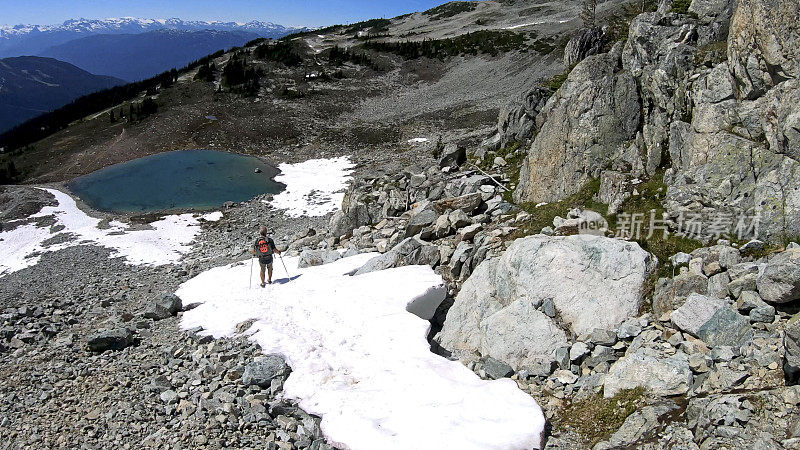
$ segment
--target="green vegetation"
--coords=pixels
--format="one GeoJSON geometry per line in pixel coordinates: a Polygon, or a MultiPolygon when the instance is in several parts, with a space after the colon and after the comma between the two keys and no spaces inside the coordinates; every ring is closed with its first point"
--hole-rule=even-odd
{"type": "Polygon", "coordinates": [[[557,216],[564,216],[570,209],[578,207],[597,211],[602,213],[606,211],[607,206],[594,200],[599,191],[600,185],[600,179],[590,179],[580,188],[578,192],[559,202],[550,203],[537,207],[531,203],[524,203],[519,207],[530,214],[531,218],[520,228],[518,237],[539,233],[544,227],[553,225],[553,219],[557,216]]]}
{"type": "Polygon", "coordinates": [[[462,13],[474,11],[478,6],[477,2],[471,1],[453,1],[448,3],[441,5],[423,12],[423,14],[430,17],[430,20],[439,20],[455,16],[462,13]]]}
{"type": "Polygon", "coordinates": [[[212,61],[210,64],[208,63],[201,65],[198,69],[198,71],[193,80],[205,81],[206,82],[210,82],[214,81],[214,74],[216,71],[216,66],[212,61]]]}
{"type": "Polygon", "coordinates": [[[366,52],[362,51],[358,52],[351,49],[343,49],[335,45],[328,53],[328,59],[331,64],[337,65],[341,65],[346,62],[350,62],[369,67],[377,71],[383,71],[387,69],[386,67],[373,59],[366,52]]]}
{"type": "MultiPolygon", "coordinates": [[[[663,182],[663,172],[659,172],[648,180],[636,186],[639,195],[628,198],[619,208],[620,214],[606,216],[609,231],[631,231],[635,222],[641,231],[638,235],[634,232],[631,240],[635,241],[644,249],[655,255],[659,261],[657,276],[671,276],[673,268],[668,258],[679,252],[690,252],[703,246],[703,242],[677,235],[671,231],[666,234],[658,227],[663,225],[662,219],[664,212],[663,204],[666,196],[666,187],[663,182]],[[652,229],[654,233],[648,233],[652,229]]],[[[570,209],[579,207],[606,214],[608,206],[596,200],[600,185],[600,179],[590,179],[576,193],[561,201],[543,205],[537,208],[534,204],[526,203],[519,206],[532,216],[512,237],[516,238],[539,233],[545,226],[552,226],[553,219],[557,216],[564,216],[570,209]]]]}
{"type": "Polygon", "coordinates": [[[554,42],[554,37],[549,37],[547,38],[537,39],[531,46],[532,49],[543,55],[549,54],[557,48],[557,46],[554,42]]]}
{"type": "Polygon", "coordinates": [[[13,161],[9,155],[0,155],[0,185],[5,184],[11,184],[17,181],[19,173],[15,166],[13,161]]]}
{"type": "MultiPolygon", "coordinates": [[[[655,229],[659,225],[664,225],[660,222],[665,211],[663,205],[665,200],[667,188],[663,181],[663,171],[659,171],[648,180],[636,186],[639,195],[631,197],[622,203],[619,211],[642,220],[642,233],[639,238],[634,240],[644,249],[654,254],[659,259],[659,267],[658,276],[671,276],[673,268],[668,258],[679,252],[684,252],[688,253],[703,246],[703,242],[669,233],[665,236],[663,231],[655,229]],[[648,230],[656,230],[649,236],[648,230]],[[656,222],[652,223],[653,218],[656,222]]],[[[622,218],[618,215],[609,217],[609,226],[613,229],[617,229],[625,224],[620,223],[622,218]]]]}
{"type": "Polygon", "coordinates": [[[566,80],[571,70],[571,68],[566,71],[562,73],[554,75],[552,78],[544,82],[543,86],[555,92],[561,87],[566,80]]]}
{"type": "Polygon", "coordinates": [[[222,85],[234,91],[242,94],[248,96],[256,95],[260,88],[259,78],[263,75],[263,71],[252,67],[248,67],[245,56],[234,53],[222,71],[222,85]]]}
{"type": "Polygon", "coordinates": [[[585,400],[570,403],[565,407],[563,412],[556,416],[560,418],[556,425],[560,428],[568,427],[574,430],[593,445],[606,439],[622,425],[626,418],[644,404],[645,396],[645,390],[641,387],[628,390],[623,390],[613,397],[608,399],[604,399],[601,392],[585,400]]]}
{"type": "Polygon", "coordinates": [[[284,64],[289,67],[299,66],[302,62],[302,56],[297,47],[293,42],[280,40],[274,43],[267,43],[257,46],[253,52],[255,58],[268,60],[284,64]]]}
{"type": "Polygon", "coordinates": [[[671,8],[670,12],[681,14],[687,14],[689,8],[691,4],[691,0],[674,0],[671,8]]]}
{"type": "Polygon", "coordinates": [[[407,59],[416,59],[422,57],[444,59],[450,57],[465,55],[489,54],[495,56],[500,53],[527,49],[526,39],[524,35],[507,31],[477,31],[452,38],[437,40],[409,41],[403,42],[379,42],[369,41],[364,44],[364,48],[382,52],[393,53],[407,59]]]}

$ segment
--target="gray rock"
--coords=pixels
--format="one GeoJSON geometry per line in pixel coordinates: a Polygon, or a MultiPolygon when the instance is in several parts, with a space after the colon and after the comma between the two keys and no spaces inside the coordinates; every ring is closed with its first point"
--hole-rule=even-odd
{"type": "Polygon", "coordinates": [[[448,215],[448,219],[451,226],[457,229],[462,228],[472,223],[468,215],[461,209],[457,209],[448,215]]]}
{"type": "Polygon", "coordinates": [[[356,275],[397,267],[409,265],[426,265],[435,266],[438,264],[440,255],[438,246],[423,241],[416,237],[410,237],[402,241],[396,246],[384,254],[371,259],[355,272],[356,275]]]}
{"type": "Polygon", "coordinates": [[[473,224],[465,227],[459,230],[456,235],[458,240],[463,241],[472,241],[476,234],[482,230],[483,226],[482,224],[473,224]]]}
{"type": "MultiPolygon", "coordinates": [[[[559,316],[577,335],[591,333],[595,328],[612,329],[625,320],[637,314],[641,305],[644,282],[654,266],[652,257],[635,243],[589,235],[579,235],[564,237],[551,237],[537,235],[515,240],[501,258],[484,261],[480,266],[491,265],[493,269],[484,271],[476,278],[477,271],[464,283],[464,289],[473,283],[484,283],[489,289],[478,292],[481,296],[493,294],[497,297],[489,302],[500,309],[517,299],[535,303],[551,298],[559,316]]],[[[449,314],[442,333],[445,338],[443,342],[455,344],[463,341],[462,333],[473,333],[485,316],[476,306],[490,300],[459,295],[449,314]]],[[[515,338],[508,334],[507,339],[515,338]]]]}
{"type": "Polygon", "coordinates": [[[540,114],[543,124],[532,145],[522,166],[519,184],[514,193],[514,198],[517,203],[529,202],[534,203],[559,201],[577,192],[581,187],[597,170],[609,166],[612,155],[623,143],[631,141],[635,137],[641,117],[641,107],[635,80],[629,72],[620,70],[620,50],[617,46],[616,51],[587,57],[571,71],[563,85],[549,101],[540,114]]]}
{"type": "Polygon", "coordinates": [[[800,382],[800,313],[797,313],[787,322],[784,339],[784,346],[786,350],[785,361],[783,368],[787,379],[790,383],[796,383],[800,382]]]}
{"type": "Polygon", "coordinates": [[[686,355],[681,353],[668,357],[663,357],[654,350],[646,348],[641,348],[634,353],[625,356],[613,364],[604,382],[604,398],[611,398],[623,389],[631,389],[642,386],[654,394],[660,396],[684,395],[692,384],[692,373],[689,367],[686,355]]]}
{"type": "Polygon", "coordinates": [[[796,2],[788,2],[777,0],[742,0],[737,2],[737,6],[731,22],[728,43],[729,64],[736,79],[739,97],[751,99],[758,97],[783,80],[790,78],[800,78],[800,39],[796,32],[796,20],[800,15],[800,5],[796,2]]]}
{"type": "Polygon", "coordinates": [[[677,266],[688,265],[692,257],[688,254],[684,252],[679,252],[669,258],[673,266],[677,266]]]}
{"type": "Polygon", "coordinates": [[[164,293],[149,304],[144,313],[144,317],[156,320],[161,320],[175,315],[181,308],[181,300],[173,294],[168,293],[164,293]]]}
{"type": "Polygon", "coordinates": [[[743,291],[755,291],[757,288],[757,280],[758,276],[757,272],[755,273],[748,273],[740,277],[735,279],[728,284],[728,290],[731,295],[735,298],[739,297],[743,291]]]}
{"type": "Polygon", "coordinates": [[[580,30],[568,41],[564,51],[564,67],[572,67],[589,56],[602,53],[605,40],[605,31],[601,28],[594,27],[592,28],[585,28],[580,30]]]}
{"type": "Polygon", "coordinates": [[[118,329],[102,330],[90,336],[87,341],[88,349],[93,352],[102,352],[108,350],[121,350],[133,344],[133,334],[126,328],[116,328],[118,329]]]}
{"type": "Polygon", "coordinates": [[[726,272],[723,272],[709,277],[708,284],[708,290],[707,295],[712,297],[719,298],[725,298],[728,296],[729,292],[728,286],[730,282],[730,278],[726,272]]]}
{"type": "Polygon", "coordinates": [[[466,162],[466,148],[455,143],[447,143],[445,146],[439,159],[439,167],[457,167],[466,162]]]}
{"type": "Polygon", "coordinates": [[[426,227],[433,226],[438,218],[439,215],[434,208],[426,208],[422,207],[422,210],[417,212],[412,212],[412,216],[409,221],[405,233],[405,237],[411,237],[418,234],[426,227]]]}
{"type": "Polygon", "coordinates": [[[727,346],[721,345],[722,346],[717,346],[711,349],[710,356],[714,362],[728,362],[732,360],[737,356],[737,352],[731,346],[727,346]]]}
{"type": "Polygon", "coordinates": [[[653,312],[659,317],[680,307],[685,302],[687,297],[693,293],[706,294],[708,290],[708,279],[703,275],[695,273],[690,271],[682,273],[671,279],[667,278],[662,278],[657,281],[655,292],[653,298],[653,312]]]}
{"type": "Polygon", "coordinates": [[[273,379],[280,378],[284,379],[290,374],[291,370],[282,357],[278,355],[266,355],[268,356],[258,358],[246,366],[242,378],[242,383],[246,386],[256,385],[262,388],[269,388],[273,379]]]}
{"type": "Polygon", "coordinates": [[[632,318],[627,320],[620,325],[617,330],[617,335],[619,339],[628,339],[633,338],[641,334],[642,330],[639,320],[635,318],[632,318]]]}
{"type": "Polygon", "coordinates": [[[757,292],[753,291],[742,291],[737,301],[737,308],[740,312],[744,313],[748,313],[753,309],[761,307],[768,306],[761,298],[757,292]]]}
{"type": "Polygon", "coordinates": [[[511,366],[501,361],[491,357],[488,357],[484,363],[484,369],[487,375],[494,379],[506,378],[511,376],[514,372],[511,366]]]}
{"type": "Polygon", "coordinates": [[[523,93],[519,98],[512,101],[500,110],[498,117],[496,148],[500,148],[505,147],[513,141],[522,142],[533,136],[537,128],[536,119],[539,113],[544,107],[553,92],[545,87],[536,87],[529,91],[523,93]]]}
{"type": "Polygon", "coordinates": [[[164,391],[160,394],[160,398],[164,403],[168,404],[172,404],[177,403],[178,398],[178,394],[173,390],[169,389],[164,391]]]}
{"type": "Polygon", "coordinates": [[[727,307],[727,303],[725,301],[698,294],[691,294],[687,299],[683,306],[674,311],[670,318],[672,323],[679,329],[690,333],[697,336],[701,327],[712,318],[716,312],[727,307]]]}
{"type": "Polygon", "coordinates": [[[729,346],[740,346],[752,339],[753,335],[753,331],[747,318],[736,312],[726,306],[716,311],[698,330],[697,336],[710,346],[716,346],[720,345],[729,346]]]}
{"type": "MultiPolygon", "coordinates": [[[[482,336],[478,350],[481,354],[496,358],[506,362],[517,371],[524,369],[532,369],[537,366],[550,366],[555,360],[555,350],[567,344],[565,334],[552,320],[534,308],[532,304],[524,299],[521,299],[485,318],[482,322],[480,331],[482,336]]],[[[459,348],[450,345],[450,341],[445,341],[449,345],[444,348],[459,348]]],[[[448,315],[448,321],[452,311],[452,307],[448,315]]]]}
{"type": "Polygon", "coordinates": [[[770,260],[758,277],[757,282],[758,291],[764,301],[781,304],[800,299],[800,249],[791,249],[783,252],[777,255],[770,260]]]}
{"type": "Polygon", "coordinates": [[[339,251],[323,249],[318,250],[304,249],[300,256],[298,264],[298,268],[304,268],[326,264],[336,261],[342,257],[339,251]]]}
{"type": "Polygon", "coordinates": [[[572,345],[569,352],[569,357],[572,362],[580,362],[584,356],[590,353],[590,350],[586,343],[579,341],[572,345]]]}
{"type": "Polygon", "coordinates": [[[775,320],[776,312],[775,308],[770,305],[766,305],[758,307],[752,309],[749,314],[749,318],[751,322],[771,323],[775,320]]]}
{"type": "Polygon", "coordinates": [[[617,341],[617,335],[614,331],[610,330],[600,329],[595,329],[592,333],[590,338],[593,343],[603,345],[609,346],[614,345],[617,341]]]}

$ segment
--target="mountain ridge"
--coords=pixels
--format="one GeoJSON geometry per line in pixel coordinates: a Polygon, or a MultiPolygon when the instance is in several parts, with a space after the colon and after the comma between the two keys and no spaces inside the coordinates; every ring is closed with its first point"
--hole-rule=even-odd
{"type": "Polygon", "coordinates": [[[130,81],[136,81],[151,77],[164,71],[184,66],[193,61],[219,50],[223,50],[242,45],[261,36],[259,34],[245,31],[227,31],[211,30],[189,31],[170,29],[163,29],[135,34],[99,34],[76,39],[44,50],[37,55],[68,62],[92,73],[103,74],[130,81]]]}
{"type": "Polygon", "coordinates": [[[51,58],[32,56],[24,56],[0,59],[0,133],[42,113],[56,109],[84,95],[125,83],[124,80],[102,75],[93,74],[71,64],[51,58]]]}
{"type": "Polygon", "coordinates": [[[270,22],[252,21],[244,23],[216,21],[188,21],[177,18],[163,19],[146,19],[127,17],[123,18],[97,19],[71,19],[56,25],[21,24],[10,26],[0,26],[0,57],[18,56],[36,54],[50,47],[66,43],[75,39],[101,34],[134,34],[166,29],[185,31],[199,31],[209,29],[220,31],[243,31],[255,33],[262,37],[281,37],[290,33],[303,30],[303,28],[288,27],[270,22]]]}

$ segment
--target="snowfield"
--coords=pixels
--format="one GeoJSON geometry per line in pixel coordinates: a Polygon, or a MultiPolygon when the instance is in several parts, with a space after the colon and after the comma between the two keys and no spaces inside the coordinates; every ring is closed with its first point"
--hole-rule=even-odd
{"type": "Polygon", "coordinates": [[[451,361],[431,353],[426,338],[430,323],[406,311],[432,311],[445,296],[443,280],[429,266],[408,266],[354,276],[348,276],[376,254],[361,254],[321,266],[297,269],[297,258],[284,258],[292,280],[278,276],[285,270],[276,260],[276,282],[264,289],[257,287],[249,288],[250,263],[244,262],[211,269],[184,283],[177,292],[184,304],[202,303],[182,316],[181,328],[203,327],[205,333],[218,337],[235,335],[237,325],[251,318],[257,320],[246,333],[261,346],[265,353],[283,355],[293,371],[284,385],[284,396],[296,400],[305,411],[322,416],[322,429],[327,438],[337,445],[350,449],[538,449],[545,421],[541,409],[533,398],[519,390],[513,380],[483,381],[458,361],[451,361]]]}
{"type": "Polygon", "coordinates": [[[285,190],[275,196],[271,202],[272,206],[278,209],[283,209],[289,217],[316,216],[322,216],[337,211],[341,206],[348,183],[352,178],[351,174],[356,165],[346,156],[328,159],[314,159],[295,164],[283,163],[278,166],[281,173],[275,177],[275,181],[282,183],[287,186],[285,190]]]}
{"type": "MultiPolygon", "coordinates": [[[[191,214],[171,215],[150,224],[152,229],[130,230],[126,224],[118,221],[110,221],[108,228],[102,229],[99,226],[101,219],[91,217],[78,208],[74,199],[61,191],[50,189],[44,189],[56,197],[58,205],[45,207],[31,218],[55,216],[53,227],[64,228],[57,231],[50,227],[38,227],[34,224],[23,225],[9,231],[0,232],[0,277],[36,264],[39,260],[42,253],[51,252],[73,246],[84,244],[92,244],[112,249],[112,257],[123,257],[127,263],[139,265],[162,265],[176,262],[191,249],[190,245],[200,229],[198,216],[191,214]],[[45,241],[57,235],[66,235],[71,238],[65,242],[46,246],[45,241]]],[[[199,217],[208,220],[220,220],[221,212],[214,212],[199,217]]]]}

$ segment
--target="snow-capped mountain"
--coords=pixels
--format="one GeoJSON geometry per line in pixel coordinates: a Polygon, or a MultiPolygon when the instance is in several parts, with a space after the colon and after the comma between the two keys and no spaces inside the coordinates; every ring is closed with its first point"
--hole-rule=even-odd
{"type": "Polygon", "coordinates": [[[0,26],[0,57],[38,54],[45,49],[77,39],[100,34],[136,34],[160,30],[199,31],[204,30],[233,31],[246,31],[264,37],[280,37],[298,30],[269,22],[251,21],[246,23],[211,21],[186,21],[178,18],[162,19],[147,19],[124,17],[125,18],[93,19],[72,19],[58,25],[26,25],[0,26]]]}

